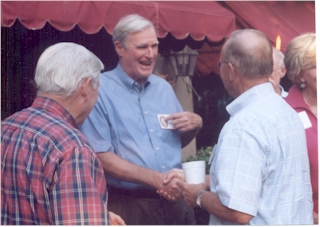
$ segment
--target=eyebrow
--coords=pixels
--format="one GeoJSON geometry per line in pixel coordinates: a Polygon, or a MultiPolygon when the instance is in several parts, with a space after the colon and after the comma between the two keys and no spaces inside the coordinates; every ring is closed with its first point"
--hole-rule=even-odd
{"type": "MultiPolygon", "coordinates": [[[[139,44],[134,47],[138,48],[145,47],[149,45],[145,43],[141,43],[143,44],[139,44]]],[[[159,45],[159,41],[154,43],[150,46],[152,46],[159,45]]]]}

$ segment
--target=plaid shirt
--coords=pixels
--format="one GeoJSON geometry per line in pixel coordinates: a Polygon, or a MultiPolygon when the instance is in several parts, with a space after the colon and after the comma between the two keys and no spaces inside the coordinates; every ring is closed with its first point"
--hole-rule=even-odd
{"type": "Polygon", "coordinates": [[[74,119],[62,106],[52,100],[42,97],[37,97],[31,107],[14,114],[2,122],[1,137],[1,224],[6,225],[96,225],[104,225],[109,224],[109,217],[107,209],[107,188],[103,169],[101,164],[87,140],[77,128],[74,119]]]}

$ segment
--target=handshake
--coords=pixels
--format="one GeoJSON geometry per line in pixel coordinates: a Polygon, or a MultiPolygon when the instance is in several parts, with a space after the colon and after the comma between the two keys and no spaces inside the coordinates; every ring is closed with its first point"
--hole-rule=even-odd
{"type": "Polygon", "coordinates": [[[209,190],[209,186],[205,183],[197,184],[190,184],[186,183],[184,172],[182,169],[173,169],[165,173],[163,173],[163,181],[159,188],[157,188],[157,193],[159,194],[166,199],[170,201],[176,201],[182,198],[184,198],[188,205],[191,206],[198,206],[195,202],[196,198],[190,198],[191,193],[193,195],[198,193],[194,193],[203,190],[209,190]]]}
{"type": "Polygon", "coordinates": [[[167,200],[176,201],[182,198],[183,198],[183,192],[180,186],[181,184],[186,182],[185,179],[184,171],[181,169],[174,169],[162,174],[163,176],[163,180],[158,189],[157,187],[157,193],[159,194],[167,200]]]}

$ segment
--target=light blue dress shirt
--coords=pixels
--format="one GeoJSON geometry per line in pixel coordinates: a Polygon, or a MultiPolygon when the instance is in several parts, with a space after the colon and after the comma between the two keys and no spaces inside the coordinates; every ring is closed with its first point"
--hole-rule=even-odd
{"type": "MultiPolygon", "coordinates": [[[[218,141],[210,171],[210,177],[211,191],[217,193],[223,205],[235,210],[254,216],[248,224],[255,225],[309,224],[313,224],[312,211],[313,207],[309,168],[305,134],[301,120],[293,109],[278,95],[274,91],[271,83],[266,83],[254,87],[244,93],[226,107],[231,117],[221,131],[218,141]]],[[[233,224],[219,219],[213,215],[210,215],[210,224],[233,224]]]]}
{"type": "MultiPolygon", "coordinates": [[[[170,114],[184,111],[176,97],[171,85],[163,79],[155,75],[150,75],[140,89],[140,84],[135,81],[125,74],[119,64],[114,70],[103,73],[100,78],[99,96],[97,102],[89,116],[81,127],[81,131],[88,138],[96,152],[113,152],[122,158],[134,164],[161,172],[165,172],[175,168],[181,168],[181,149],[180,132],[177,130],[162,129],[158,121],[157,114],[170,114]]],[[[141,185],[125,182],[107,175],[107,181],[108,185],[127,189],[131,188],[144,187],[141,185]]]]}

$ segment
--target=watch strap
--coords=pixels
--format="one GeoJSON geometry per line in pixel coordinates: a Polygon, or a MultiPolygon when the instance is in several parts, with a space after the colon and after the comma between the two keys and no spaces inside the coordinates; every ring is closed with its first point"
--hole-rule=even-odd
{"type": "Polygon", "coordinates": [[[198,204],[201,209],[202,207],[202,197],[203,193],[207,190],[204,190],[200,191],[200,192],[197,197],[196,204],[197,202],[197,206],[198,204]]]}

